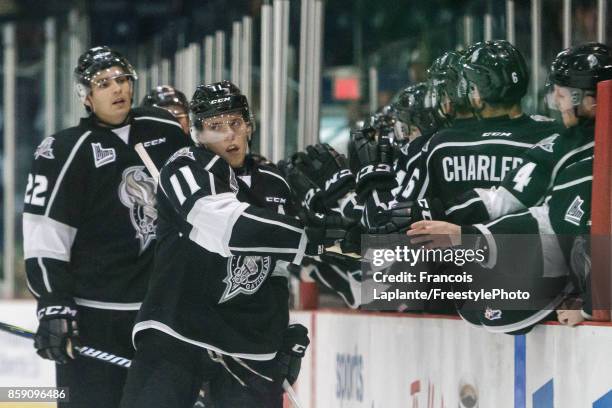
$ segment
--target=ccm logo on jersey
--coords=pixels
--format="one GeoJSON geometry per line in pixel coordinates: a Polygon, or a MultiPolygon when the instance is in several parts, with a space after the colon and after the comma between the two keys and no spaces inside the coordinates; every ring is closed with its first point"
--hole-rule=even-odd
{"type": "Polygon", "coordinates": [[[507,137],[512,136],[512,133],[510,132],[486,132],[481,135],[484,137],[492,136],[495,137],[507,137]]]}
{"type": "Polygon", "coordinates": [[[230,101],[231,98],[229,97],[224,97],[226,98],[222,98],[210,101],[211,106],[212,105],[224,102],[230,101]]]}
{"type": "Polygon", "coordinates": [[[50,306],[39,309],[37,313],[37,316],[39,320],[46,316],[68,316],[75,317],[77,313],[76,309],[72,309],[68,306],[50,306]]]}
{"type": "Polygon", "coordinates": [[[266,202],[270,202],[284,204],[286,203],[286,199],[278,197],[266,197],[266,202]]]}
{"type": "Polygon", "coordinates": [[[146,147],[158,145],[166,142],[166,138],[165,137],[163,138],[157,139],[149,141],[143,143],[143,146],[146,147]]]}

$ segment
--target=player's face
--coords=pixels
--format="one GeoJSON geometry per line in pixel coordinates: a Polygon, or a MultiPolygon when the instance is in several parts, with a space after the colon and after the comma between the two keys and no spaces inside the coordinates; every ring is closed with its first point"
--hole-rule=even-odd
{"type": "Polygon", "coordinates": [[[190,122],[188,114],[182,106],[176,105],[170,105],[161,107],[166,110],[172,114],[179,122],[185,134],[189,136],[190,128],[190,122]]]}
{"type": "Polygon", "coordinates": [[[483,109],[484,106],[478,89],[476,85],[472,83],[468,83],[468,97],[471,105],[474,109],[479,110],[483,109]]]}
{"type": "Polygon", "coordinates": [[[251,126],[243,118],[241,112],[235,112],[204,119],[201,130],[197,130],[197,140],[213,152],[221,157],[230,164],[231,167],[238,168],[244,165],[244,161],[247,153],[248,142],[251,132],[251,126]]]}
{"type": "Polygon", "coordinates": [[[126,74],[120,67],[111,67],[95,74],[91,82],[91,91],[87,97],[85,102],[91,109],[94,114],[103,122],[113,125],[117,125],[124,122],[131,108],[132,94],[133,90],[131,76],[126,74]]]}
{"type": "Polygon", "coordinates": [[[552,90],[548,96],[549,108],[560,111],[564,125],[569,128],[578,124],[578,118],[576,115],[576,108],[579,104],[580,95],[577,94],[577,90],[567,87],[554,85],[552,90]]]}

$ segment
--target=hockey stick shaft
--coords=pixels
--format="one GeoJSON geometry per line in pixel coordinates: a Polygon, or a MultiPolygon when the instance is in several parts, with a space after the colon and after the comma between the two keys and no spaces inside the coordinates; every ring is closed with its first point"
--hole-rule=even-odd
{"type": "MultiPolygon", "coordinates": [[[[74,348],[80,355],[89,358],[95,359],[102,362],[119,366],[126,368],[129,368],[132,360],[122,357],[86,346],[82,346],[74,348]]],[[[0,322],[0,330],[25,338],[32,339],[34,338],[34,333],[23,328],[2,322],[0,322]]]]}
{"type": "Polygon", "coordinates": [[[151,175],[154,179],[156,184],[158,183],[159,179],[159,171],[152,160],[144,147],[143,143],[139,143],[134,146],[135,150],[139,156],[145,166],[151,175]]]}
{"type": "Polygon", "coordinates": [[[286,379],[283,382],[283,388],[286,393],[291,401],[294,408],[302,408],[302,406],[299,402],[297,398],[297,396],[293,388],[286,379]]]}

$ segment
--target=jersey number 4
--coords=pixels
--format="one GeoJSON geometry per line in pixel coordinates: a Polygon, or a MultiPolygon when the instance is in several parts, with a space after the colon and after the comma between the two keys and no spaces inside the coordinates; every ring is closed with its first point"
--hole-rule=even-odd
{"type": "Polygon", "coordinates": [[[24,201],[27,205],[28,204],[39,206],[44,206],[45,202],[45,196],[44,196],[47,191],[48,185],[48,181],[46,176],[40,175],[36,175],[28,174],[28,181],[24,201]]]}
{"type": "Polygon", "coordinates": [[[531,180],[531,175],[536,166],[536,164],[532,162],[529,162],[518,170],[513,180],[515,184],[513,188],[519,192],[523,192],[524,188],[528,185],[531,180]]]}

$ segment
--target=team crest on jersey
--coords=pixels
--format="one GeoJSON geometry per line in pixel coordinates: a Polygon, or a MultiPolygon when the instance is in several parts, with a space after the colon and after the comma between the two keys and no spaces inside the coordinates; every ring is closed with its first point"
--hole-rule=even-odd
{"type": "Polygon", "coordinates": [[[48,159],[54,159],[54,157],[52,145],[55,139],[52,136],[46,137],[36,149],[34,154],[35,160],[41,157],[48,159]]]}
{"type": "Polygon", "coordinates": [[[175,152],[167,161],[166,164],[167,164],[176,160],[181,157],[186,157],[194,161],[195,161],[195,158],[193,152],[191,152],[189,147],[184,147],[175,152]]]}
{"type": "Polygon", "coordinates": [[[552,153],[553,151],[555,139],[560,136],[558,133],[556,133],[538,142],[535,147],[539,147],[547,152],[552,153]]]}
{"type": "Polygon", "coordinates": [[[91,145],[95,164],[96,168],[100,167],[115,161],[116,159],[116,153],[114,148],[103,148],[101,143],[92,143],[91,145]]]}
{"type": "Polygon", "coordinates": [[[222,303],[231,299],[239,294],[243,294],[250,295],[256,292],[262,285],[269,273],[271,265],[271,257],[249,256],[232,256],[227,263],[227,277],[222,281],[226,283],[226,288],[219,302],[222,303]]]}
{"type": "Polygon", "coordinates": [[[585,213],[583,209],[582,210],[582,205],[584,201],[580,196],[576,196],[576,197],[570,205],[567,210],[564,219],[566,221],[579,227],[581,220],[585,213]]]}
{"type": "Polygon", "coordinates": [[[502,311],[498,309],[492,309],[488,307],[486,307],[484,315],[485,319],[492,321],[495,320],[501,319],[502,315],[502,311]]]}
{"type": "Polygon", "coordinates": [[[124,170],[122,174],[122,180],[119,186],[118,192],[120,200],[130,211],[130,218],[140,244],[140,253],[144,252],[155,239],[156,235],[157,211],[155,207],[156,203],[155,193],[156,181],[144,171],[144,166],[133,166],[124,170]]]}

